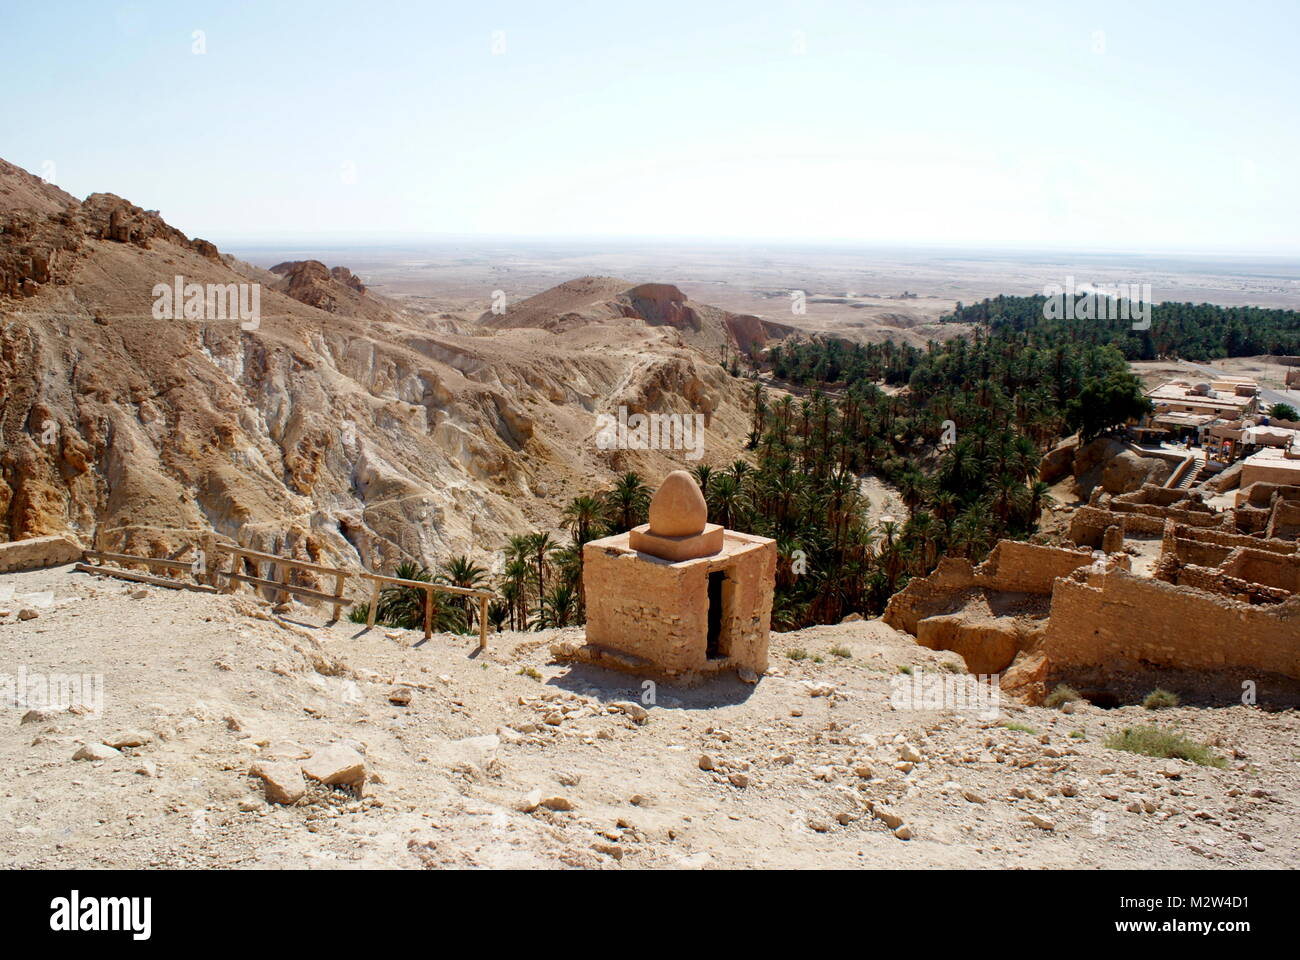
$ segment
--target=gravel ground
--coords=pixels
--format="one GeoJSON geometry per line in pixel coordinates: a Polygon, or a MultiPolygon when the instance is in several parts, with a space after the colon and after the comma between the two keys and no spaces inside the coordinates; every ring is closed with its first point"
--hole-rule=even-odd
{"type": "Polygon", "coordinates": [[[40,703],[5,704],[0,721],[7,776],[0,798],[0,860],[9,867],[709,867],[1291,867],[1296,863],[1300,756],[1296,712],[1265,713],[1255,708],[1079,709],[1071,713],[1001,701],[992,713],[910,708],[896,694],[927,676],[967,681],[955,655],[930,651],[875,620],[773,635],[772,670],[754,686],[728,678],[690,689],[644,686],[634,677],[549,662],[548,645],[577,631],[494,634],[481,655],[474,639],[362,628],[347,622],[327,627],[301,606],[279,616],[253,595],[213,596],[131,585],[60,569],[0,576],[0,611],[0,674],[102,673],[102,711],[30,710],[40,703]],[[287,741],[308,753],[335,742],[364,753],[368,781],[361,796],[316,784],[292,807],[269,802],[249,765],[283,750],[287,741]],[[1218,769],[1111,750],[1102,741],[1120,728],[1153,721],[1210,746],[1226,763],[1218,769]],[[98,760],[72,760],[82,746],[140,740],[98,760]],[[389,701],[398,688],[411,696],[406,706],[389,701]],[[29,605],[39,616],[17,619],[29,605]]]}

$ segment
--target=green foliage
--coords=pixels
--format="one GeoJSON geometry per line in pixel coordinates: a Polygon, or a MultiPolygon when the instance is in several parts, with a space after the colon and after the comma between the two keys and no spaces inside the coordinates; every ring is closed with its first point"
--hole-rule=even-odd
{"type": "Polygon", "coordinates": [[[1142,705],[1145,709],[1152,710],[1171,708],[1179,705],[1180,700],[1177,694],[1160,688],[1156,688],[1144,698],[1142,705]]]}
{"type": "Polygon", "coordinates": [[[1083,698],[1075,689],[1065,684],[1059,684],[1044,698],[1043,707],[1058,708],[1068,702],[1079,701],[1083,698]]]}
{"type": "MultiPolygon", "coordinates": [[[[423,629],[425,617],[426,591],[420,587],[405,585],[391,585],[380,592],[377,608],[376,622],[384,625],[404,629],[423,629]]],[[[434,632],[465,632],[467,628],[464,612],[459,607],[445,599],[446,595],[435,592],[433,597],[432,618],[432,628],[434,632]]],[[[395,578],[426,583],[434,582],[433,574],[427,569],[408,561],[399,564],[393,574],[395,578]]]]}
{"type": "Polygon", "coordinates": [[[1091,379],[1085,383],[1079,394],[1066,405],[1067,426],[1079,431],[1081,441],[1085,443],[1107,432],[1121,427],[1131,420],[1137,420],[1154,409],[1151,401],[1146,398],[1139,382],[1130,372],[1114,371],[1104,379],[1091,379]]]}
{"type": "Polygon", "coordinates": [[[1274,419],[1295,422],[1300,421],[1300,413],[1293,405],[1286,403],[1278,403],[1273,405],[1269,409],[1269,416],[1274,419]]]}
{"type": "Polygon", "coordinates": [[[960,305],[950,320],[978,324],[995,333],[1006,332],[1027,333],[1037,344],[1068,343],[1114,344],[1127,360],[1150,360],[1171,357],[1202,361],[1220,357],[1300,354],[1300,311],[1254,307],[1226,307],[1218,305],[1165,302],[1150,307],[1150,328],[1133,331],[1131,320],[1098,318],[1046,319],[1044,313],[1045,296],[1015,297],[1001,296],[964,307],[960,305]]]}
{"type": "Polygon", "coordinates": [[[1186,760],[1203,766],[1226,767],[1226,760],[1212,752],[1207,745],[1196,742],[1169,731],[1153,726],[1140,726],[1128,728],[1107,738],[1105,747],[1158,758],[1174,758],[1186,760]]]}

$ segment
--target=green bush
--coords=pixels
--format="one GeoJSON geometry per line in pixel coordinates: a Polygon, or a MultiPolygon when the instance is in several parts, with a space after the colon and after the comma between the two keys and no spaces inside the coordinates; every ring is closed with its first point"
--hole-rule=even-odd
{"type": "Polygon", "coordinates": [[[1047,696],[1043,702],[1043,706],[1050,708],[1059,708],[1068,702],[1078,701],[1084,699],[1075,689],[1065,684],[1058,684],[1047,696]]]}
{"type": "Polygon", "coordinates": [[[1170,731],[1153,726],[1140,726],[1126,729],[1108,737],[1104,745],[1109,748],[1164,759],[1174,758],[1186,760],[1203,766],[1222,767],[1226,765],[1225,759],[1213,753],[1207,745],[1190,740],[1170,731]]]}
{"type": "Polygon", "coordinates": [[[1147,695],[1142,704],[1145,709],[1152,710],[1175,707],[1179,705],[1180,701],[1179,697],[1174,693],[1161,688],[1157,688],[1147,695]]]}

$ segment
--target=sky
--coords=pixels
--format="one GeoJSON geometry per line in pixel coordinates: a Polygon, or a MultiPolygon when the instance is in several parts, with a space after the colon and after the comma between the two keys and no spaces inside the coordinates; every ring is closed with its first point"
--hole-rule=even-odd
{"type": "Polygon", "coordinates": [[[220,243],[305,239],[363,242],[438,235],[660,238],[804,243],[1300,255],[1300,60],[1300,4],[1293,0],[1122,2],[831,2],[775,0],[448,2],[6,0],[0,34],[0,71],[9,107],[0,140],[0,155],[78,196],[107,190],[154,210],[182,231],[220,243]]]}

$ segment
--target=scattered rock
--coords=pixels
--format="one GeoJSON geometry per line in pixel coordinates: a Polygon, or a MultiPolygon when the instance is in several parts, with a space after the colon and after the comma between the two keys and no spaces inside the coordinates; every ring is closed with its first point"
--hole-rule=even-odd
{"type": "Polygon", "coordinates": [[[622,860],[624,853],[623,848],[617,844],[602,842],[597,842],[593,844],[593,849],[600,853],[604,854],[611,857],[616,860],[622,860]]]}
{"type": "Polygon", "coordinates": [[[25,621],[36,619],[40,614],[35,610],[28,608],[19,609],[18,620],[25,621]]]}
{"type": "Polygon", "coordinates": [[[703,754],[699,757],[698,764],[699,769],[706,771],[712,771],[716,769],[716,764],[713,758],[707,754],[703,754]]]}
{"type": "Polygon", "coordinates": [[[158,774],[158,769],[156,764],[151,760],[144,760],[134,771],[135,774],[151,778],[157,778],[158,774]]]}
{"type": "Polygon", "coordinates": [[[649,719],[649,712],[639,704],[629,701],[614,701],[610,705],[631,718],[638,724],[643,724],[649,719]]]}
{"type": "Polygon", "coordinates": [[[906,825],[901,825],[893,831],[896,838],[906,841],[912,839],[914,835],[912,828],[906,825]]]}
{"type": "Polygon", "coordinates": [[[297,763],[287,761],[257,761],[250,767],[249,774],[264,780],[265,797],[268,802],[290,805],[301,799],[306,794],[306,785],[302,770],[297,763]]]}
{"type": "Polygon", "coordinates": [[[102,743],[91,743],[83,746],[74,753],[72,760],[85,760],[98,761],[120,756],[120,751],[102,743]]]}
{"type": "Polygon", "coordinates": [[[104,743],[111,747],[120,749],[126,747],[139,747],[152,741],[152,735],[149,731],[138,730],[129,730],[119,731],[104,739],[104,743]]]}
{"type": "Polygon", "coordinates": [[[873,805],[872,812],[873,816],[883,822],[891,829],[896,829],[903,825],[903,818],[885,805],[880,803],[873,805]]]}
{"type": "Polygon", "coordinates": [[[363,790],[366,777],[365,761],[359,752],[342,744],[332,744],[316,751],[301,767],[303,773],[309,778],[327,785],[348,787],[359,793],[363,790]]]}
{"type": "Polygon", "coordinates": [[[388,702],[396,706],[408,706],[412,699],[412,690],[408,687],[399,686],[392,689],[388,694],[388,702]]]}
{"type": "Polygon", "coordinates": [[[1055,831],[1055,823],[1050,819],[1031,812],[1027,818],[1029,823],[1041,829],[1048,831],[1055,831]]]}
{"type": "Polygon", "coordinates": [[[302,760],[307,758],[311,755],[311,751],[298,742],[289,740],[272,741],[260,754],[261,758],[265,760],[302,760]]]}

